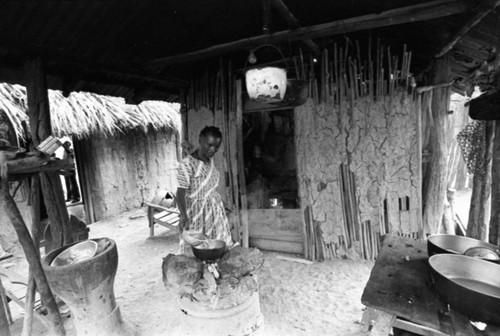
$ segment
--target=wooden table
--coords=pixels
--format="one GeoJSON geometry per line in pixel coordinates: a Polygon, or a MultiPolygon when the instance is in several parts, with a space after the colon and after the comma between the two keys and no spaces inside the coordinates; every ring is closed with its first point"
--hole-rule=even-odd
{"type": "Polygon", "coordinates": [[[417,240],[403,237],[386,235],[379,255],[372,270],[361,300],[367,308],[363,316],[363,321],[368,328],[372,327],[370,335],[382,335],[387,336],[393,326],[405,330],[421,335],[445,336],[443,335],[464,336],[476,335],[468,319],[456,311],[450,310],[443,302],[439,300],[431,282],[428,263],[427,244],[426,240],[417,240]]]}

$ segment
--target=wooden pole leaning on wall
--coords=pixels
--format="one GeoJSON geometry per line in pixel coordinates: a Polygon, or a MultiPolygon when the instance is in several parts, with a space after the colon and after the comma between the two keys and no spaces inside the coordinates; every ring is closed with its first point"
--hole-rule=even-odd
{"type": "Polygon", "coordinates": [[[214,106],[213,107],[214,111],[220,108],[222,112],[222,122],[223,134],[225,134],[224,145],[224,154],[227,164],[228,177],[229,181],[228,196],[232,206],[233,212],[231,216],[236,234],[235,241],[240,242],[243,246],[242,231],[242,219],[240,215],[239,202],[238,169],[238,164],[237,153],[238,149],[237,144],[238,130],[234,127],[230,127],[236,125],[237,111],[231,108],[231,100],[229,96],[230,89],[229,88],[230,85],[235,85],[230,74],[228,62],[223,58],[219,58],[219,71],[216,77],[214,106]]]}
{"type": "MultiPolygon", "coordinates": [[[[447,130],[446,123],[448,115],[449,87],[442,87],[433,89],[432,94],[431,111],[430,115],[433,126],[431,131],[430,140],[432,151],[432,156],[428,172],[423,181],[423,216],[424,234],[430,234],[436,233],[443,216],[447,182],[445,168],[446,168],[448,148],[447,147],[447,130]]],[[[431,70],[430,77],[430,85],[447,82],[449,82],[449,63],[446,56],[444,58],[436,60],[431,70]]]]}
{"type": "Polygon", "coordinates": [[[248,209],[246,189],[246,184],[244,172],[243,141],[243,131],[242,127],[243,119],[242,96],[242,84],[241,80],[236,80],[236,98],[237,102],[236,107],[237,140],[237,145],[238,155],[237,159],[238,163],[238,171],[239,185],[241,201],[241,209],[240,213],[242,226],[242,235],[243,247],[249,247],[249,230],[248,209]]]}
{"type": "MultiPolygon", "coordinates": [[[[35,174],[31,178],[30,196],[31,204],[31,215],[32,219],[31,234],[35,251],[39,252],[40,230],[40,201],[41,203],[40,194],[40,180],[39,176],[35,174]]],[[[22,336],[31,336],[33,323],[34,307],[36,292],[36,284],[33,271],[30,267],[29,272],[29,276],[28,285],[25,303],[25,314],[23,324],[22,336]]]]}
{"type": "Polygon", "coordinates": [[[491,183],[491,204],[496,206],[491,206],[491,215],[489,225],[489,242],[496,245],[500,245],[500,206],[498,206],[500,203],[500,120],[495,120],[495,132],[493,148],[492,166],[491,183]]]}

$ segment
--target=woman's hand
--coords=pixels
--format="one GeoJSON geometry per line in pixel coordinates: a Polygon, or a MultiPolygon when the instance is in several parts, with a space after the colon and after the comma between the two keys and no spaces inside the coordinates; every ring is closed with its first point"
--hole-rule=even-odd
{"type": "Polygon", "coordinates": [[[185,230],[181,235],[182,238],[186,244],[193,246],[197,246],[205,242],[207,238],[203,234],[202,230],[195,231],[191,230],[185,230]]]}

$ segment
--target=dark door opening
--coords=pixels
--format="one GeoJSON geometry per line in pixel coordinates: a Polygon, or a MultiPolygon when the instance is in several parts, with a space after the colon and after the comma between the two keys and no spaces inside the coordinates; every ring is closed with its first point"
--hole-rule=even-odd
{"type": "Polygon", "coordinates": [[[294,127],[293,110],[281,110],[279,111],[253,112],[244,114],[243,135],[244,156],[248,209],[295,209],[299,208],[295,145],[294,138],[294,127]]]}
{"type": "Polygon", "coordinates": [[[249,241],[250,245],[266,250],[303,254],[304,241],[302,215],[298,192],[297,168],[294,132],[294,114],[292,109],[251,112],[243,113],[243,139],[244,161],[249,229],[249,241]]]}

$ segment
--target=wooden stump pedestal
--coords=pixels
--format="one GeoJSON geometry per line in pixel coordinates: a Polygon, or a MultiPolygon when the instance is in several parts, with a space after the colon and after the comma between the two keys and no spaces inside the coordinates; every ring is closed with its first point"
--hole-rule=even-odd
{"type": "MultiPolygon", "coordinates": [[[[43,266],[50,285],[56,295],[68,305],[73,315],[77,336],[90,335],[115,336],[125,336],[134,334],[133,328],[122,319],[119,307],[116,304],[113,287],[118,264],[118,254],[116,244],[113,240],[105,238],[109,243],[103,251],[91,258],[77,263],[63,266],[49,266],[53,259],[60,253],[71,245],[64,246],[49,253],[43,260],[43,266]]],[[[102,245],[103,240],[97,240],[102,245]]]]}

